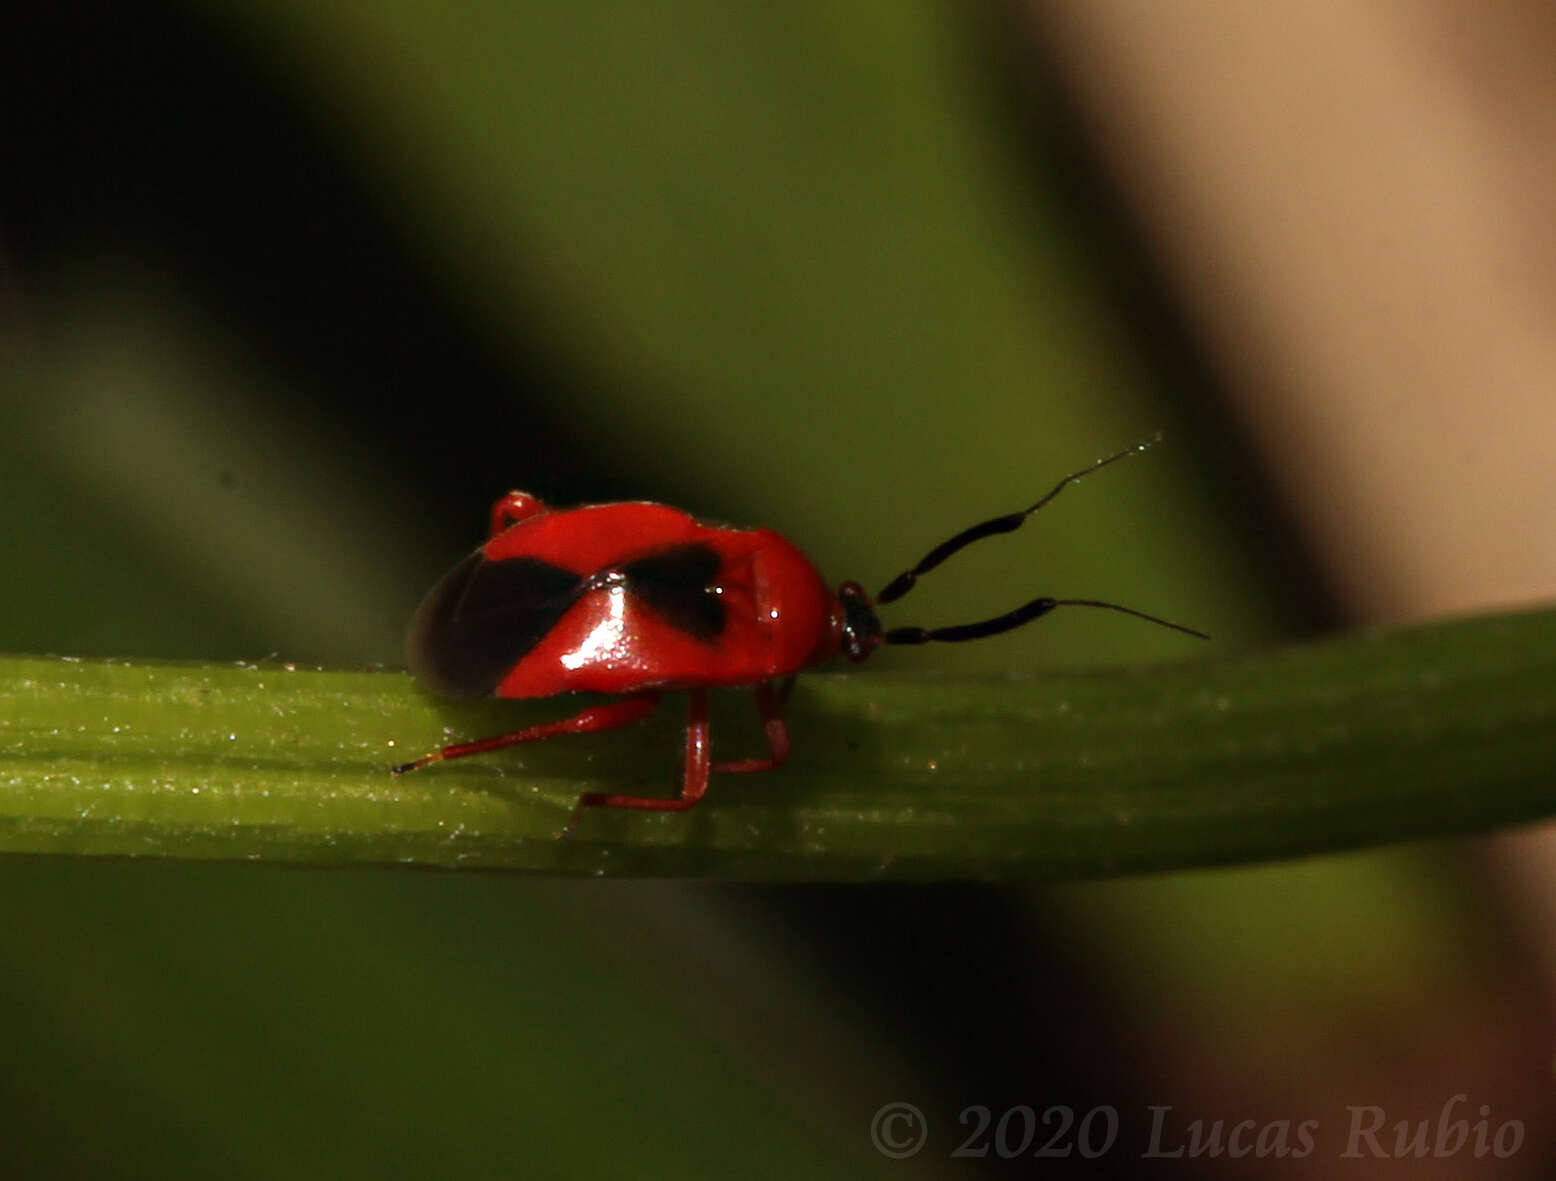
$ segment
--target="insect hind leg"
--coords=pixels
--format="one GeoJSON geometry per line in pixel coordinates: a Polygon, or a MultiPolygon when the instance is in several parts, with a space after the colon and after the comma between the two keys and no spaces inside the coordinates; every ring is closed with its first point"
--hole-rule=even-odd
{"type": "Polygon", "coordinates": [[[655,691],[630,695],[614,702],[588,708],[574,716],[475,741],[447,746],[414,761],[392,768],[394,775],[401,775],[434,763],[502,749],[514,745],[543,740],[565,734],[598,732],[626,726],[647,716],[659,704],[660,694],[655,691]]]}

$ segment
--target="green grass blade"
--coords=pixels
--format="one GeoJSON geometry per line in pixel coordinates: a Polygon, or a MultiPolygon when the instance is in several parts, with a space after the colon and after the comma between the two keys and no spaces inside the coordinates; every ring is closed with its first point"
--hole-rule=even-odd
{"type": "MultiPolygon", "coordinates": [[[[15,658],[0,660],[0,850],[338,863],[371,862],[605,874],[675,874],[734,879],[835,880],[940,877],[1053,879],[1248,861],[1484,829],[1556,813],[1556,613],[1541,611],[1361,634],[1228,661],[994,681],[935,681],[868,674],[803,678],[789,711],[797,755],[777,774],[716,777],[708,801],[687,815],[586,811],[572,837],[560,836],[578,793],[595,789],[670,794],[679,741],[673,708],[634,730],[556,741],[391,778],[387,766],[450,739],[482,735],[563,713],[566,701],[456,705],[428,700],[403,674],[15,658]]],[[[742,708],[737,722],[715,728],[724,757],[758,740],[742,708]]]]}

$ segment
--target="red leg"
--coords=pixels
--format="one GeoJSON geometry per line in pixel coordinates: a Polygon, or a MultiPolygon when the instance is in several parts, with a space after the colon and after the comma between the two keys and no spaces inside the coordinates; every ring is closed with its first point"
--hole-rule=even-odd
{"type": "Polygon", "coordinates": [[[497,750],[513,745],[542,740],[564,734],[597,732],[625,726],[641,719],[651,712],[659,702],[659,694],[651,692],[628,696],[617,701],[585,709],[575,716],[480,740],[453,745],[392,769],[397,776],[433,763],[497,750]]]}
{"type": "Polygon", "coordinates": [[[548,511],[548,506],[532,495],[521,491],[510,491],[493,504],[490,515],[489,537],[495,537],[514,524],[529,517],[548,511]]]}
{"type": "Polygon", "coordinates": [[[681,795],[677,797],[649,797],[588,792],[579,798],[578,807],[600,806],[662,811],[681,811],[693,807],[707,791],[710,768],[709,726],[707,708],[707,690],[695,688],[688,693],[689,701],[684,773],[681,795]]]}
{"type": "Polygon", "coordinates": [[[791,748],[783,715],[783,702],[793,684],[793,676],[785,681],[781,690],[775,690],[771,683],[764,683],[755,690],[756,701],[764,719],[764,727],[770,748],[770,757],[744,759],[713,764],[711,770],[720,773],[740,773],[772,770],[782,766],[789,756],[791,748]]]}

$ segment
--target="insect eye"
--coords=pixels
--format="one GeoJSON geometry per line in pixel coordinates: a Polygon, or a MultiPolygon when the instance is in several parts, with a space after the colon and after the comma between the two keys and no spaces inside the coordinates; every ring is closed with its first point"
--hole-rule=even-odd
{"type": "Polygon", "coordinates": [[[843,609],[844,617],[842,633],[842,646],[845,656],[852,661],[863,661],[883,640],[883,632],[879,619],[867,594],[858,582],[848,581],[839,586],[838,597],[843,609]]]}

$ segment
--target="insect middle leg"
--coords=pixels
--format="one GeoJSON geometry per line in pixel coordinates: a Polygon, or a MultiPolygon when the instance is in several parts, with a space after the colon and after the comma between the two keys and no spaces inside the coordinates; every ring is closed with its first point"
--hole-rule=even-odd
{"type": "Polygon", "coordinates": [[[679,797],[653,797],[599,793],[587,793],[580,797],[578,807],[594,806],[663,811],[681,811],[693,807],[706,792],[711,767],[706,689],[691,689],[688,694],[688,718],[682,791],[679,797]]]}
{"type": "Polygon", "coordinates": [[[791,748],[783,713],[783,705],[794,683],[793,675],[784,680],[781,688],[775,689],[771,682],[762,683],[755,691],[756,702],[764,720],[764,729],[771,751],[770,756],[714,763],[711,770],[720,773],[742,773],[772,770],[782,766],[788,759],[791,748]]]}
{"type": "Polygon", "coordinates": [[[756,699],[763,716],[771,753],[768,757],[711,763],[706,689],[689,690],[687,735],[682,791],[678,797],[653,797],[588,793],[580,798],[578,806],[607,806],[662,811],[684,811],[695,805],[706,794],[710,772],[753,772],[775,769],[786,761],[790,752],[790,744],[782,714],[783,702],[794,682],[790,676],[778,690],[770,682],[757,687],[756,699]]]}
{"type": "Polygon", "coordinates": [[[411,762],[394,767],[392,771],[397,775],[412,771],[433,763],[498,750],[514,745],[543,740],[564,734],[597,732],[626,726],[647,716],[659,703],[660,693],[646,692],[628,696],[614,702],[588,708],[574,716],[471,742],[451,745],[411,762]]]}

